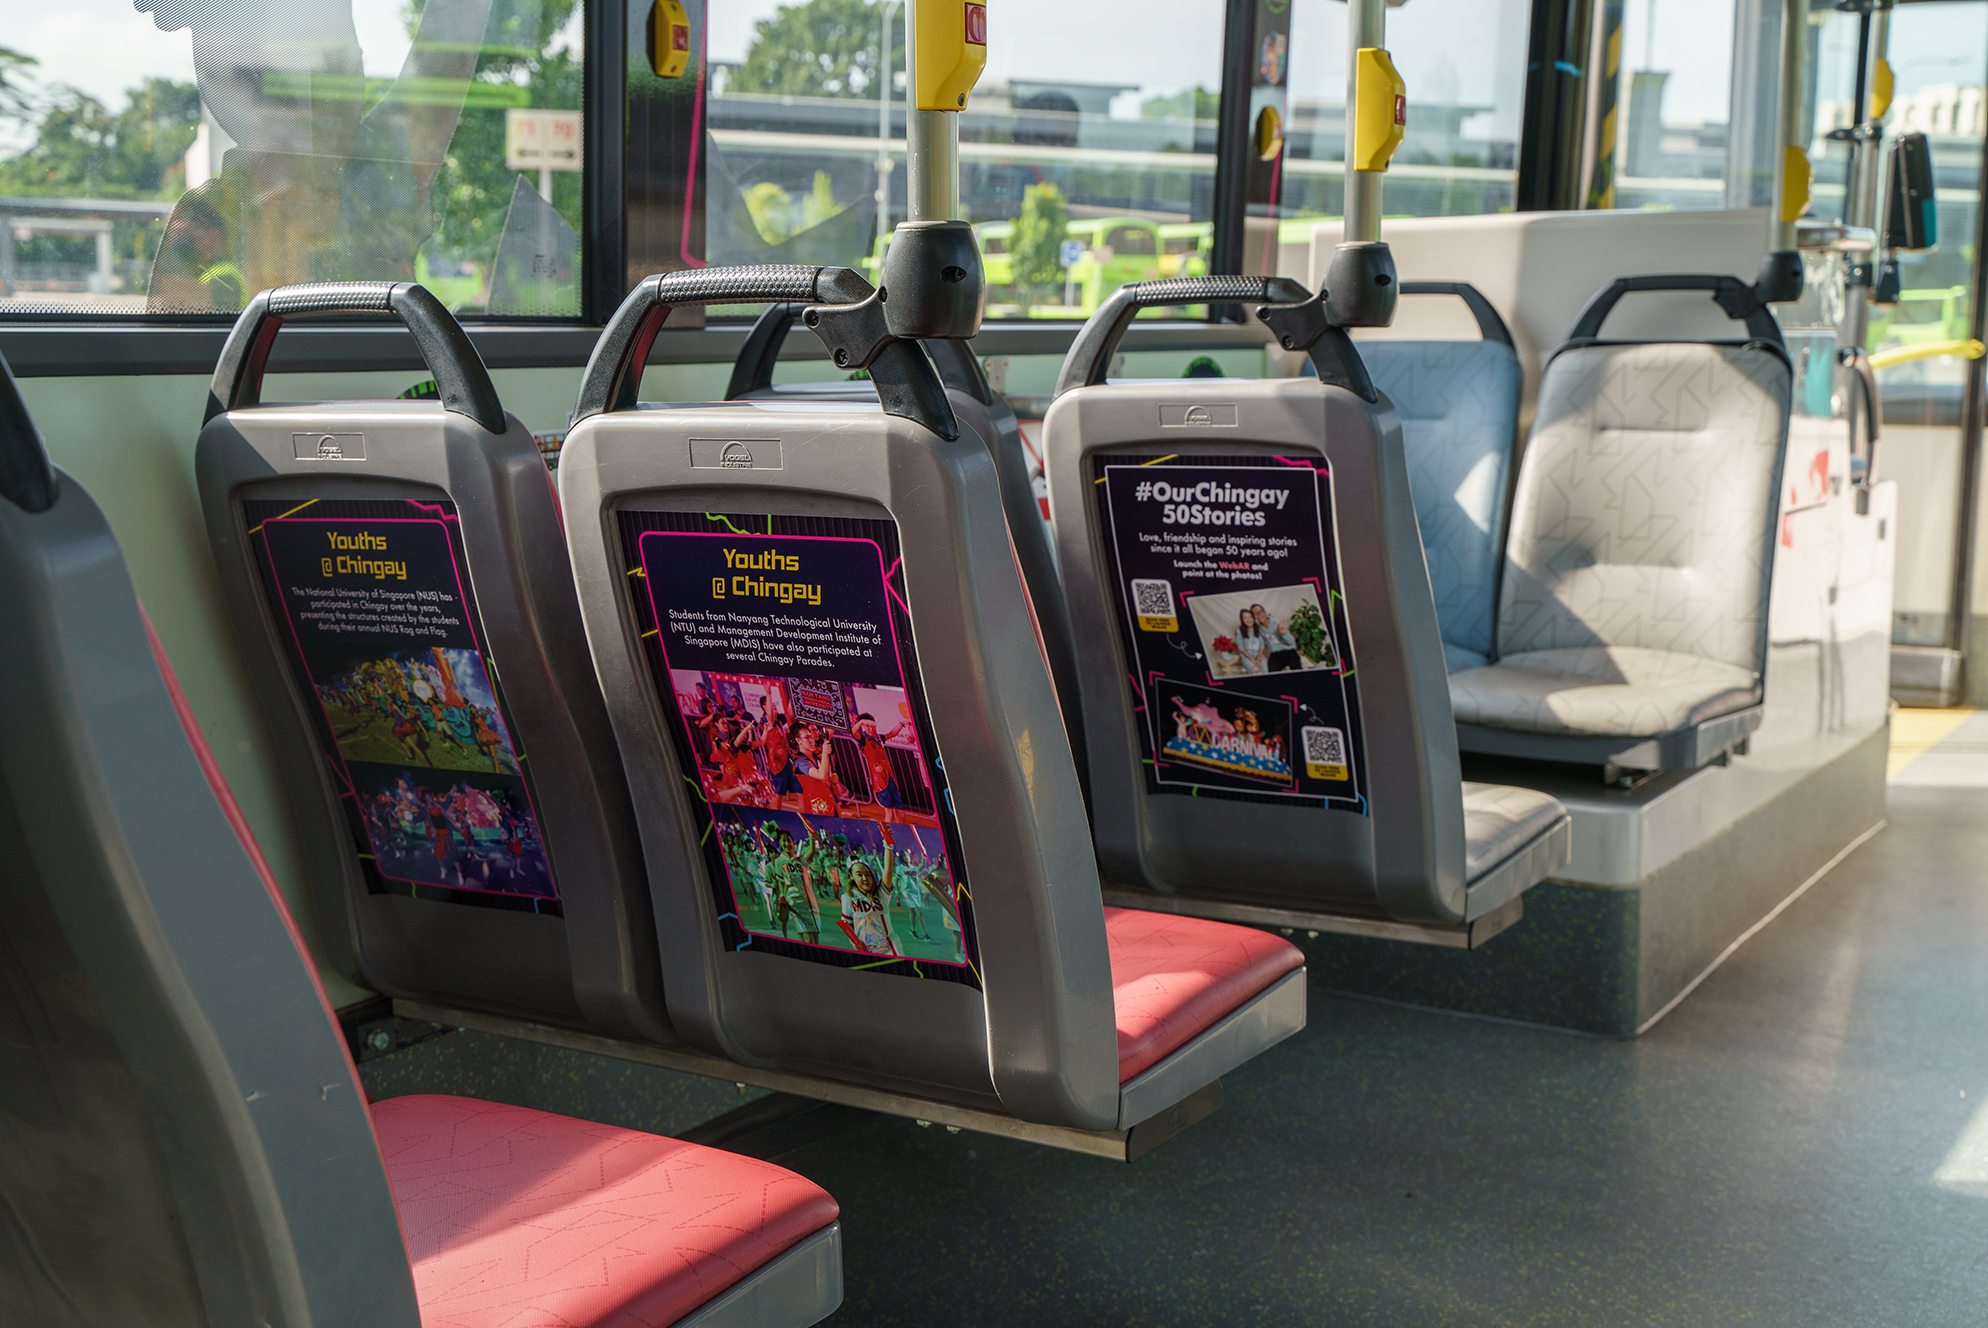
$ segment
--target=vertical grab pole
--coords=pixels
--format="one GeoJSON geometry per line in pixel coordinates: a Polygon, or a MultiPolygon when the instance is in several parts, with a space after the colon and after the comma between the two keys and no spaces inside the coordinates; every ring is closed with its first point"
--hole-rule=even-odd
{"type": "MultiPolygon", "coordinates": [[[[1888,8],[1862,14],[1859,48],[1857,123],[1852,131],[1854,157],[1846,204],[1846,221],[1854,227],[1877,228],[1878,186],[1883,174],[1881,156],[1882,131],[1881,120],[1892,99],[1892,80],[1887,58],[1889,15],[1888,8]]],[[[1861,350],[1867,338],[1869,308],[1881,275],[1883,257],[1875,245],[1865,261],[1852,265],[1846,292],[1841,345],[1861,350]]]]}
{"type": "Polygon", "coordinates": [[[1348,0],[1348,65],[1344,187],[1345,217],[1343,241],[1334,251],[1326,276],[1325,304],[1328,321],[1339,327],[1385,326],[1392,322],[1398,291],[1394,262],[1381,234],[1383,177],[1405,131],[1406,90],[1384,46],[1385,0],[1348,0]]]}
{"type": "Polygon", "coordinates": [[[1798,247],[1798,223],[1811,201],[1812,170],[1802,139],[1802,114],[1805,103],[1805,64],[1809,0],[1783,0],[1772,201],[1769,211],[1769,241],[1758,272],[1757,289],[1764,303],[1793,303],[1803,298],[1804,274],[1798,247]]]}
{"type": "Polygon", "coordinates": [[[987,7],[981,0],[908,0],[905,6],[907,91],[907,220],[898,226],[882,268],[879,298],[890,334],[901,339],[967,339],[977,333],[985,308],[985,284],[976,235],[960,215],[958,119],[986,63],[987,7]]]}

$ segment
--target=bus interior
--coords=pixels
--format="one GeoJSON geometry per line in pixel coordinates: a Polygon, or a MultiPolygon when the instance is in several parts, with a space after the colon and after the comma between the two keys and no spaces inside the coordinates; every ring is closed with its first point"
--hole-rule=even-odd
{"type": "Polygon", "coordinates": [[[1988,0],[876,0],[74,0],[0,8],[0,1140],[0,1324],[37,1328],[788,1328],[832,1324],[1979,1324],[1988,1174],[1988,925],[1973,800],[1987,790],[1988,0]]]}

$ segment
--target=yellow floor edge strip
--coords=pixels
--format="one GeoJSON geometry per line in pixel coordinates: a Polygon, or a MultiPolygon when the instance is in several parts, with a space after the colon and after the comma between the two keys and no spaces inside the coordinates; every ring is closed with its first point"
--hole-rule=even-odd
{"type": "Polygon", "coordinates": [[[1892,778],[1940,743],[1977,712],[1974,708],[1926,709],[1901,708],[1893,712],[1887,778],[1892,778]]]}

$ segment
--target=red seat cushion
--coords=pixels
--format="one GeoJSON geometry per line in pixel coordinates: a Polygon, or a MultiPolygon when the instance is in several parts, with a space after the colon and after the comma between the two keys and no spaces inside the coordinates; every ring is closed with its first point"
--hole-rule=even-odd
{"type": "Polygon", "coordinates": [[[839,1209],[831,1195],[783,1167],[680,1141],[527,1109],[452,1096],[415,1095],[375,1103],[372,1116],[407,1242],[424,1328],[661,1328],[680,1319],[836,1219],[839,1209]]]}
{"type": "Polygon", "coordinates": [[[1121,1084],[1131,1080],[1304,963],[1301,951],[1280,937],[1256,929],[1202,919],[1108,907],[1104,910],[1114,991],[1121,1084]]]}

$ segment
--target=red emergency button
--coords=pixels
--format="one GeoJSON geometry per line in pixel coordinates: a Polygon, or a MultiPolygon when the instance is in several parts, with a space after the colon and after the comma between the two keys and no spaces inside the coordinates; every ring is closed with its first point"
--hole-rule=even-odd
{"type": "Polygon", "coordinates": [[[965,7],[965,39],[967,43],[985,46],[987,42],[986,31],[986,8],[984,4],[968,3],[965,7]]]}
{"type": "Polygon", "coordinates": [[[679,51],[688,51],[689,47],[690,31],[688,25],[673,25],[671,36],[673,49],[679,51]]]}
{"type": "Polygon", "coordinates": [[[1405,95],[1397,94],[1394,99],[1394,123],[1398,125],[1406,125],[1406,102],[1405,95]]]}

